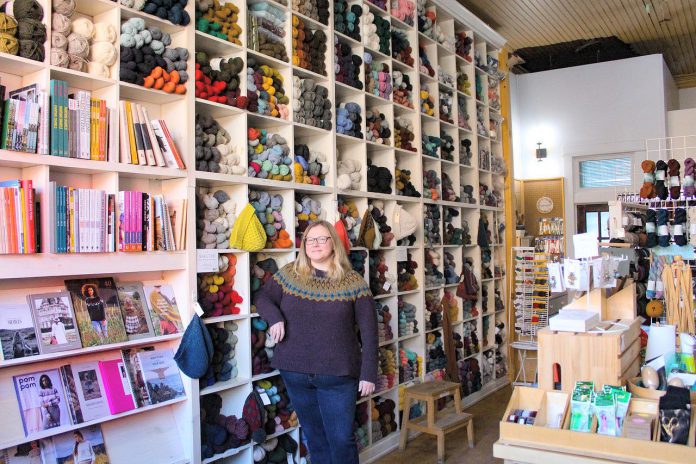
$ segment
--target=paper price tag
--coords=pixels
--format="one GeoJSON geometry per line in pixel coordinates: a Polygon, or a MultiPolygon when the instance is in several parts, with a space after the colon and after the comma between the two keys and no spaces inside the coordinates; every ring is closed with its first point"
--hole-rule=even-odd
{"type": "Polygon", "coordinates": [[[655,177],[656,181],[664,181],[666,176],[665,171],[663,170],[657,170],[655,173],[655,177]]]}
{"type": "Polygon", "coordinates": [[[218,260],[218,254],[217,250],[213,249],[197,249],[197,272],[214,272],[214,273],[219,271],[218,260]]]}
{"type": "Polygon", "coordinates": [[[221,66],[222,58],[213,58],[215,59],[211,59],[209,63],[212,70],[217,71],[221,71],[221,66]]]}
{"type": "Polygon", "coordinates": [[[664,290],[664,285],[662,281],[660,280],[656,282],[656,291],[659,292],[663,292],[664,290]]]}
{"type": "Polygon", "coordinates": [[[383,288],[385,291],[389,291],[389,290],[391,286],[392,285],[388,282],[385,282],[383,286],[383,288]]]}
{"type": "Polygon", "coordinates": [[[264,405],[270,405],[271,403],[271,401],[269,397],[266,392],[263,392],[259,394],[264,405]]]}
{"type": "Polygon", "coordinates": [[[670,186],[673,187],[680,186],[680,180],[678,176],[672,176],[674,177],[670,177],[670,186]]]}
{"type": "Polygon", "coordinates": [[[395,253],[397,262],[406,261],[408,260],[408,252],[406,248],[403,248],[397,247],[395,253]]]}
{"type": "Polygon", "coordinates": [[[656,287],[656,281],[653,280],[649,280],[647,284],[647,291],[655,291],[656,287]]]}
{"type": "Polygon", "coordinates": [[[199,317],[203,317],[204,316],[204,312],[202,308],[198,302],[196,301],[193,306],[194,310],[199,317]]]}

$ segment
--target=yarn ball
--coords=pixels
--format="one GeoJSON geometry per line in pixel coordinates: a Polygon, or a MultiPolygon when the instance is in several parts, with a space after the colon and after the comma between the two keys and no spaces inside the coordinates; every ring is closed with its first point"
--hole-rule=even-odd
{"type": "Polygon", "coordinates": [[[15,18],[5,13],[0,13],[0,33],[4,33],[13,36],[15,36],[17,32],[17,22],[15,18]]]}
{"type": "Polygon", "coordinates": [[[19,48],[18,55],[24,58],[30,59],[36,61],[44,61],[45,55],[45,50],[43,44],[32,40],[23,40],[19,39],[19,48]]]}
{"type": "Polygon", "coordinates": [[[117,51],[114,45],[109,42],[99,41],[92,44],[89,51],[89,57],[90,61],[100,63],[107,66],[111,66],[116,62],[117,56],[117,51]]]}
{"type": "Polygon", "coordinates": [[[92,61],[88,62],[87,72],[98,77],[105,78],[110,78],[110,72],[109,67],[102,63],[92,61]]]}
{"type": "Polygon", "coordinates": [[[46,27],[40,20],[32,19],[26,19],[18,21],[17,38],[21,40],[31,40],[41,44],[46,41],[46,27]]]}
{"type": "Polygon", "coordinates": [[[40,3],[35,0],[15,0],[13,7],[14,16],[17,18],[21,18],[20,21],[27,19],[42,20],[43,18],[43,8],[40,3]]]}
{"type": "Polygon", "coordinates": [[[117,36],[117,30],[112,24],[103,22],[99,22],[94,24],[94,32],[92,37],[95,42],[104,42],[115,43],[117,36]]]}
{"type": "Polygon", "coordinates": [[[51,35],[51,44],[52,48],[60,49],[63,50],[67,50],[68,43],[67,38],[64,34],[54,31],[51,35]]]}
{"type": "Polygon", "coordinates": [[[94,33],[94,24],[88,18],[84,17],[80,17],[73,20],[71,28],[72,32],[80,35],[88,39],[91,39],[94,33]]]}
{"type": "Polygon", "coordinates": [[[52,5],[53,11],[62,15],[69,17],[74,13],[76,5],[74,0],[53,0],[52,5]]]}
{"type": "Polygon", "coordinates": [[[70,62],[69,54],[65,50],[57,48],[51,48],[50,60],[52,65],[67,68],[70,62]]]}
{"type": "Polygon", "coordinates": [[[67,38],[68,42],[68,49],[67,47],[68,54],[76,56],[84,59],[88,57],[89,53],[89,44],[88,39],[81,35],[75,33],[71,33],[67,38]]]}
{"type": "Polygon", "coordinates": [[[19,43],[17,39],[13,36],[7,33],[0,32],[0,52],[3,52],[14,55],[17,55],[19,50],[19,43]]]}
{"type": "Polygon", "coordinates": [[[68,67],[73,70],[83,72],[87,72],[87,66],[88,62],[84,58],[75,55],[69,54],[69,63],[68,67]]]}
{"type": "Polygon", "coordinates": [[[70,18],[67,16],[54,12],[51,19],[52,31],[61,33],[67,36],[70,33],[72,24],[70,18]]]}

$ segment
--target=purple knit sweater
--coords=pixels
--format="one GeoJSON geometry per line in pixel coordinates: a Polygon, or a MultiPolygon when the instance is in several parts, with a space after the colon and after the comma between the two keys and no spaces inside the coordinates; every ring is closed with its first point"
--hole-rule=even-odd
{"type": "Polygon", "coordinates": [[[367,284],[361,275],[352,270],[339,282],[329,279],[320,271],[315,271],[315,276],[303,277],[294,273],[293,264],[289,262],[265,283],[255,300],[256,309],[270,326],[281,321],[285,321],[285,337],[275,348],[272,360],[272,366],[279,369],[307,373],[342,376],[349,376],[376,383],[377,377],[378,332],[375,304],[367,284]],[[360,335],[356,334],[356,325],[360,335]]]}

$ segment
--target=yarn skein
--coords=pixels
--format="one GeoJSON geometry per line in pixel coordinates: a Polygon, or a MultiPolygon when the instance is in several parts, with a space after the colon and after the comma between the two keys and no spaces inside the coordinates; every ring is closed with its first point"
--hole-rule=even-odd
{"type": "Polygon", "coordinates": [[[14,37],[17,33],[17,29],[18,25],[15,18],[5,13],[0,13],[0,33],[10,34],[9,35],[14,37]]]}
{"type": "Polygon", "coordinates": [[[683,246],[687,244],[686,235],[684,230],[686,222],[686,210],[683,208],[676,208],[675,210],[673,222],[674,225],[673,230],[673,236],[675,244],[679,246],[683,246]]]}
{"type": "Polygon", "coordinates": [[[74,0],[53,0],[52,5],[53,11],[65,16],[70,17],[74,13],[76,5],[74,0]]]}
{"type": "Polygon", "coordinates": [[[696,195],[696,189],[694,186],[694,172],[696,167],[696,163],[693,159],[689,157],[684,160],[684,170],[683,187],[683,191],[684,197],[692,197],[696,195]]]}
{"type": "Polygon", "coordinates": [[[94,32],[92,38],[95,42],[108,42],[113,44],[116,40],[117,36],[117,32],[115,27],[111,24],[103,22],[99,22],[94,24],[94,32]]]}
{"type": "Polygon", "coordinates": [[[80,17],[73,20],[71,26],[72,32],[80,35],[88,39],[91,39],[94,33],[94,24],[88,18],[80,17]]]}
{"type": "Polygon", "coordinates": [[[101,42],[94,42],[89,49],[89,58],[91,62],[94,62],[109,66],[113,65],[116,61],[117,57],[117,51],[114,45],[108,42],[99,41],[101,42]]]}
{"type": "Polygon", "coordinates": [[[43,9],[40,3],[35,0],[14,0],[13,10],[15,18],[20,18],[20,22],[26,19],[43,20],[43,9]]]}
{"type": "Polygon", "coordinates": [[[53,49],[67,50],[68,40],[67,42],[67,37],[63,34],[59,32],[53,31],[51,35],[51,45],[53,49]]]}
{"type": "Polygon", "coordinates": [[[665,180],[666,180],[667,163],[662,160],[658,160],[655,165],[655,188],[657,196],[662,200],[666,200],[669,193],[667,189],[665,180]]]}
{"type": "Polygon", "coordinates": [[[643,185],[640,190],[640,197],[649,199],[654,198],[656,194],[654,182],[655,182],[655,163],[651,160],[645,160],[641,163],[641,167],[643,170],[644,175],[643,180],[643,185]]]}
{"type": "Polygon", "coordinates": [[[696,206],[691,206],[688,210],[689,228],[689,232],[690,244],[696,245],[696,206]]]}
{"type": "Polygon", "coordinates": [[[17,55],[19,50],[19,43],[15,36],[0,31],[0,52],[9,53],[7,54],[17,55]]]}
{"type": "MultiPolygon", "coordinates": [[[[648,249],[657,246],[656,220],[656,211],[653,209],[648,209],[646,213],[646,221],[645,228],[647,236],[647,240],[645,245],[648,249]]],[[[694,207],[694,213],[696,218],[696,207],[694,207]]]]}
{"type": "Polygon", "coordinates": [[[680,163],[675,159],[670,159],[667,164],[668,164],[668,173],[670,177],[669,184],[670,185],[669,190],[671,199],[679,199],[681,190],[680,185],[680,179],[679,175],[680,163]]]}
{"type": "Polygon", "coordinates": [[[79,56],[69,54],[69,66],[68,64],[69,69],[82,72],[85,72],[87,68],[87,60],[79,56]]]}
{"type": "Polygon", "coordinates": [[[17,38],[21,40],[30,40],[35,41],[40,44],[44,43],[46,39],[46,27],[40,20],[32,19],[25,19],[18,22],[17,38]]]}
{"type": "Polygon", "coordinates": [[[89,61],[87,67],[88,73],[97,76],[97,77],[108,78],[110,77],[110,72],[108,66],[102,63],[94,61],[89,61]]]}
{"type": "Polygon", "coordinates": [[[61,67],[65,68],[69,66],[70,58],[68,54],[65,50],[58,48],[51,48],[50,56],[50,60],[52,65],[61,67]]]}
{"type": "Polygon", "coordinates": [[[71,28],[71,22],[68,16],[63,15],[59,13],[53,12],[51,20],[52,30],[55,32],[59,32],[67,36],[70,32],[71,28]]]}
{"type": "Polygon", "coordinates": [[[45,57],[45,50],[43,44],[32,40],[23,40],[19,39],[19,48],[18,55],[24,58],[30,59],[36,61],[43,61],[45,57]]]}
{"type": "Polygon", "coordinates": [[[657,226],[658,242],[659,246],[664,247],[669,246],[670,240],[670,236],[668,224],[668,213],[667,209],[657,209],[657,226]]]}
{"type": "Polygon", "coordinates": [[[89,44],[87,38],[83,36],[76,33],[72,33],[67,37],[68,41],[68,54],[79,57],[84,59],[88,57],[89,53],[89,44]]]}

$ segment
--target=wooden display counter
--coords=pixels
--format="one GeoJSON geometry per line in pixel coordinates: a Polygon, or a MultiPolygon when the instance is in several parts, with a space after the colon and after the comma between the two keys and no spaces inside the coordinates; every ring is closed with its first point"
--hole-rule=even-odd
{"type": "MultiPolygon", "coordinates": [[[[516,387],[500,426],[500,438],[494,445],[493,456],[510,463],[593,464],[617,462],[648,464],[679,464],[696,462],[696,447],[694,447],[694,428],[696,424],[696,411],[692,410],[692,420],[688,446],[659,442],[659,430],[656,423],[652,430],[652,440],[642,440],[573,431],[569,430],[569,394],[525,387],[516,387]],[[537,411],[537,418],[534,425],[523,425],[506,421],[511,411],[516,409],[524,409],[537,411]],[[548,411],[561,409],[565,402],[563,428],[554,428],[546,427],[549,423],[548,411]]],[[[631,399],[629,413],[645,413],[657,416],[658,404],[656,400],[644,399],[631,399]]]]}

